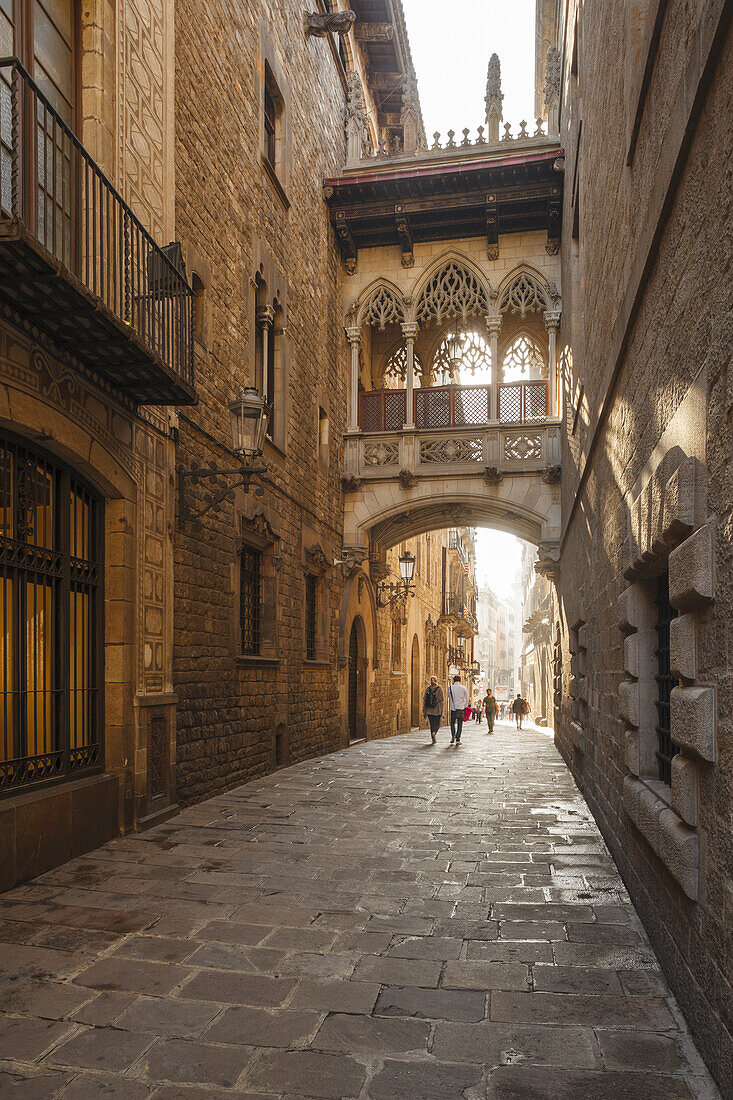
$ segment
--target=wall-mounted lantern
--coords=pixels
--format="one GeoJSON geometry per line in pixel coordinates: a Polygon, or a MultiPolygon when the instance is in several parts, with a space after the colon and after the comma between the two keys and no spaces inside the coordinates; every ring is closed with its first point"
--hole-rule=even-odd
{"type": "MultiPolygon", "coordinates": [[[[194,462],[189,470],[178,467],[179,507],[179,518],[181,525],[199,519],[238,488],[248,493],[253,477],[266,472],[266,467],[258,462],[262,455],[264,442],[270,411],[263,398],[253,387],[244,388],[239,398],[229,404],[232,449],[240,460],[240,467],[220,470],[214,463],[208,467],[200,467],[194,462]],[[191,510],[186,503],[185,492],[186,481],[190,479],[196,482],[200,480],[214,481],[221,477],[237,479],[211,497],[203,508],[197,511],[191,510]]],[[[258,497],[264,494],[264,488],[260,485],[256,490],[258,497]]]]}
{"type": "Polygon", "coordinates": [[[377,607],[385,607],[399,599],[406,600],[408,595],[414,597],[415,593],[412,584],[415,566],[415,556],[408,551],[399,558],[400,582],[378,583],[375,587],[377,607]]]}

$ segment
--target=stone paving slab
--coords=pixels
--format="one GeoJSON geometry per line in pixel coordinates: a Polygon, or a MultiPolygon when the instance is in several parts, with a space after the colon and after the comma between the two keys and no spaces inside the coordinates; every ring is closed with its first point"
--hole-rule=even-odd
{"type": "Polygon", "coordinates": [[[374,742],[292,767],[192,807],[152,831],[119,839],[0,897],[0,1096],[193,1100],[229,1097],[290,1100],[458,1100],[719,1100],[595,824],[546,730],[516,731],[498,722],[493,737],[469,727],[460,752],[448,748],[446,730],[432,749],[423,733],[374,742]]]}

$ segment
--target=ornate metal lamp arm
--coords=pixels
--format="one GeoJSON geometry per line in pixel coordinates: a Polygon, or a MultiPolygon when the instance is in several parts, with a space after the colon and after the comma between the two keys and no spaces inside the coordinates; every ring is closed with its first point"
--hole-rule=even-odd
{"type": "MultiPolygon", "coordinates": [[[[248,494],[253,477],[266,472],[266,466],[253,466],[243,465],[236,468],[220,469],[215,465],[208,467],[199,467],[194,464],[189,471],[179,467],[177,471],[179,496],[179,523],[183,525],[188,522],[196,521],[229,496],[238,488],[242,488],[248,494]],[[222,476],[227,478],[234,477],[239,479],[217,492],[204,508],[196,511],[190,509],[186,503],[185,490],[187,478],[195,482],[202,479],[212,481],[222,476]]],[[[258,486],[255,491],[257,496],[264,495],[264,486],[258,486]]]]}

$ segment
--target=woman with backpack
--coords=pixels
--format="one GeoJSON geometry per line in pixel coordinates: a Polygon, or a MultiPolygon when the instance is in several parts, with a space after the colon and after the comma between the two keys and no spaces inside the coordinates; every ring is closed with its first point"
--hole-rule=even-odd
{"type": "Polygon", "coordinates": [[[437,732],[440,727],[444,703],[444,694],[436,676],[432,675],[424,695],[423,702],[423,714],[429,721],[432,745],[436,743],[437,732]]]}

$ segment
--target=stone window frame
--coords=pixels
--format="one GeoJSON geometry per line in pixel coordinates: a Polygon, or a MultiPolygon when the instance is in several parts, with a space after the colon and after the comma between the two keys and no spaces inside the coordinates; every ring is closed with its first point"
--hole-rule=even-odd
{"type": "Polygon", "coordinates": [[[332,568],[332,563],[314,532],[304,531],[302,560],[303,570],[303,594],[302,641],[303,663],[304,668],[322,667],[329,664],[329,575],[332,568]],[[305,598],[306,580],[308,576],[316,578],[316,605],[315,658],[306,657],[306,602],[305,598]]]}
{"type": "Polygon", "coordinates": [[[397,613],[392,615],[391,648],[390,666],[393,674],[402,675],[402,632],[403,622],[401,614],[397,613]]]}
{"type": "Polygon", "coordinates": [[[235,543],[235,553],[232,569],[233,609],[231,635],[231,647],[236,663],[245,666],[275,664],[279,662],[278,605],[278,574],[281,564],[280,539],[270,525],[264,514],[260,512],[251,518],[239,516],[239,533],[235,543]],[[240,560],[242,552],[246,548],[257,549],[261,554],[260,629],[260,654],[244,654],[241,649],[240,608],[240,560]]]}
{"type": "Polygon", "coordinates": [[[249,358],[253,383],[264,396],[266,364],[261,362],[262,354],[261,325],[268,323],[268,342],[272,341],[274,349],[274,413],[265,442],[265,457],[267,462],[281,462],[287,454],[288,444],[287,428],[290,415],[290,342],[288,328],[288,282],[262,242],[256,237],[254,241],[254,273],[250,280],[250,328],[252,340],[249,358]],[[270,320],[265,314],[268,309],[272,311],[270,320]]]}
{"type": "Polygon", "coordinates": [[[672,447],[664,455],[644,488],[631,504],[624,550],[624,575],[630,583],[619,599],[618,627],[624,635],[624,679],[618,688],[619,715],[624,727],[624,751],[627,773],[624,779],[623,804],[627,815],[692,901],[698,901],[699,885],[698,787],[706,769],[716,764],[716,687],[697,679],[697,633],[699,612],[715,598],[713,523],[705,514],[703,467],[679,447],[672,447]],[[652,582],[663,568],[669,569],[670,601],[679,613],[670,625],[671,668],[680,685],[672,689],[670,708],[670,737],[680,750],[672,759],[671,787],[656,778],[656,629],[657,612],[652,582]]]}
{"type": "Polygon", "coordinates": [[[258,128],[261,166],[282,204],[287,211],[290,205],[287,193],[292,166],[291,103],[289,86],[284,67],[281,63],[274,40],[267,25],[263,22],[260,26],[259,49],[255,69],[255,88],[258,104],[258,128]],[[271,164],[268,156],[265,126],[265,88],[276,103],[277,115],[277,126],[275,138],[276,151],[275,164],[271,164]]]}

